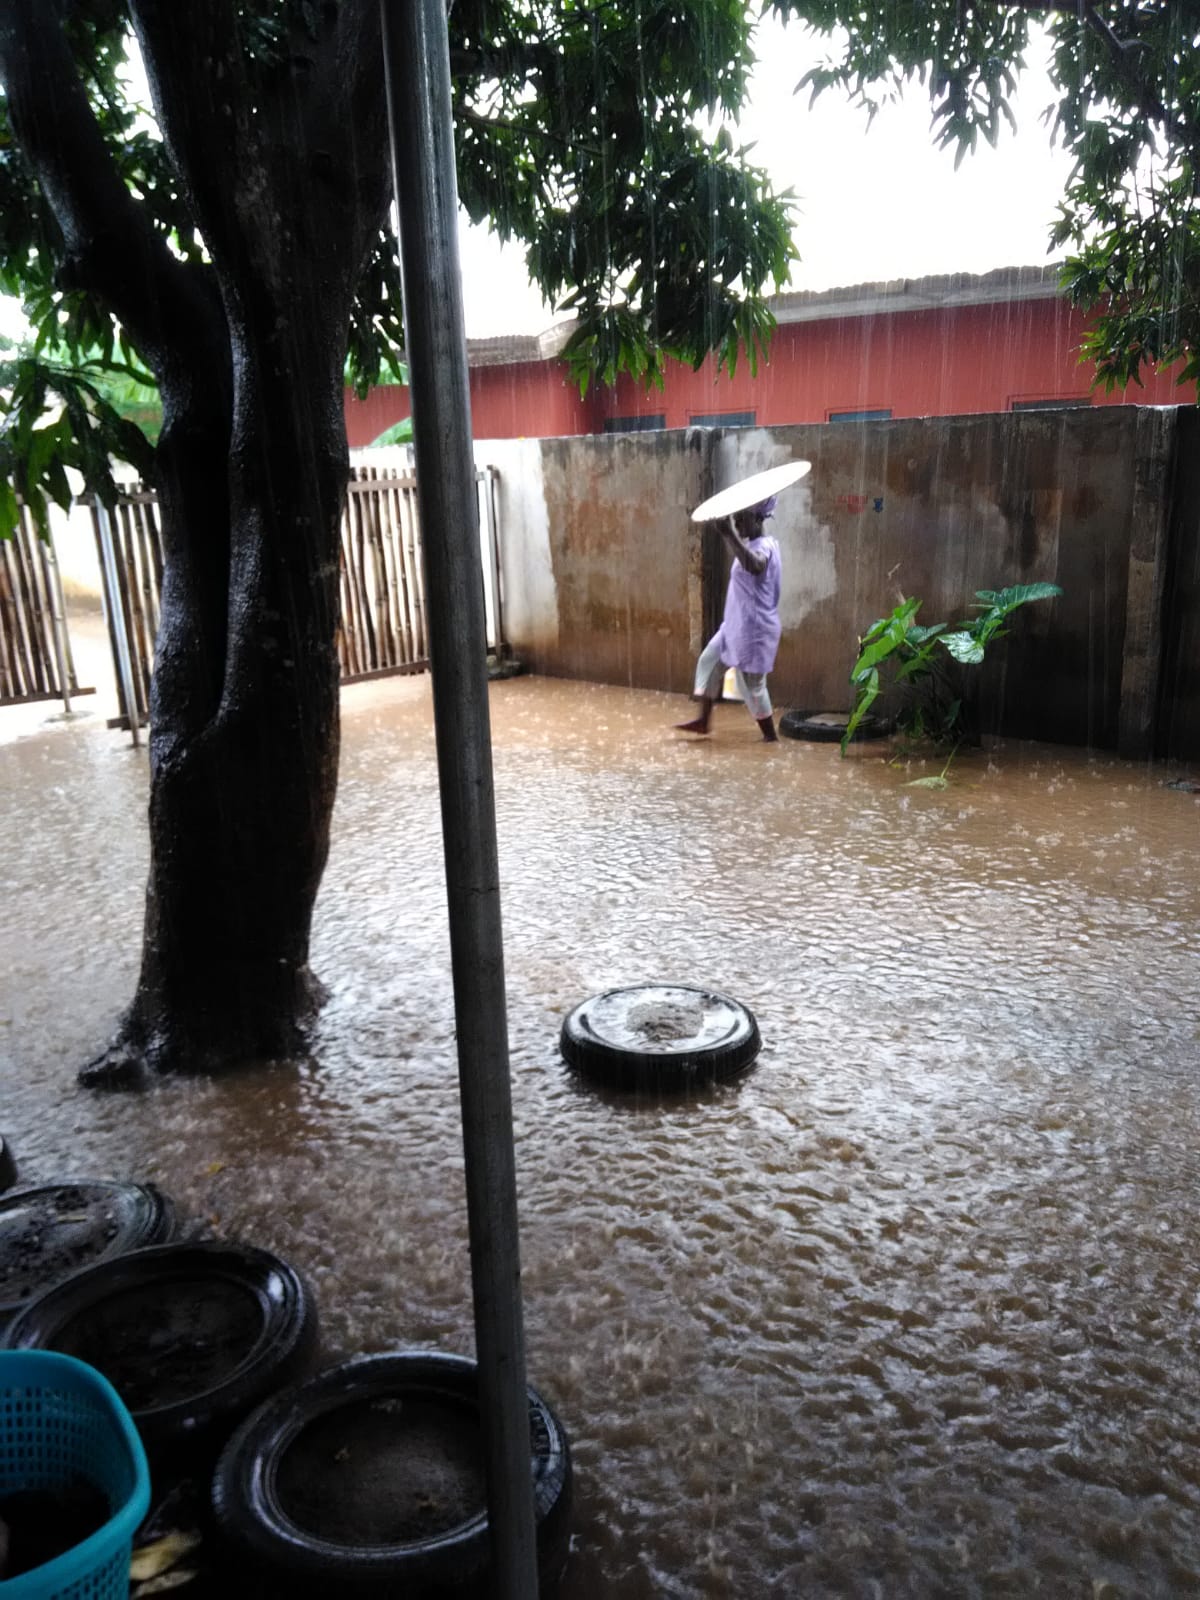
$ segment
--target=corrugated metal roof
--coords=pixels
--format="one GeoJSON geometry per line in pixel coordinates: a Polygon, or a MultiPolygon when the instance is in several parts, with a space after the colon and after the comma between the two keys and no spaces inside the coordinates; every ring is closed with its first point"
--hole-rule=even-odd
{"type": "MultiPolygon", "coordinates": [[[[896,313],[919,310],[1052,298],[1058,294],[1059,263],[1042,266],[1001,267],[983,274],[958,273],[860,284],[815,291],[800,291],[774,296],[768,303],[779,324],[896,313]]],[[[476,367],[550,361],[560,355],[576,325],[572,318],[535,335],[502,336],[468,340],[469,365],[476,367]]]]}

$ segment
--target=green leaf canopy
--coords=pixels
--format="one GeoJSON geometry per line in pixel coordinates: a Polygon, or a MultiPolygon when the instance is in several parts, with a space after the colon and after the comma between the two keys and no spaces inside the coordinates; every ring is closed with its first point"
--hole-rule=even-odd
{"type": "MultiPolygon", "coordinates": [[[[530,274],[548,298],[578,319],[566,355],[579,384],[628,372],[646,381],[660,380],[668,356],[698,366],[710,350],[732,371],[743,354],[754,364],[773,326],[765,297],[785,281],[793,255],[790,205],[749,161],[728,128],[741,106],[752,61],[752,13],[734,0],[643,0],[588,6],[557,0],[459,0],[449,9],[461,199],[470,216],[525,246],[530,274]]],[[[0,104],[0,290],[20,296],[34,328],[33,346],[5,377],[0,465],[33,505],[62,491],[64,467],[79,467],[89,486],[111,493],[106,464],[112,454],[146,468],[148,442],[114,403],[110,385],[122,374],[143,383],[153,366],[151,352],[137,350],[101,294],[73,286],[68,245],[0,104]]],[[[45,25],[61,24],[90,116],[80,147],[97,139],[127,195],[126,216],[148,225],[192,275],[211,273],[206,242],[154,119],[141,100],[128,15],[120,0],[46,0],[45,25]]],[[[287,78],[314,74],[347,0],[245,0],[227,8],[237,39],[245,118],[287,78]]],[[[347,339],[347,379],[359,394],[402,371],[403,316],[395,240],[386,228],[367,251],[347,339]]],[[[316,149],[295,152],[295,182],[323,158],[316,149]]],[[[199,100],[213,91],[199,72],[186,92],[199,100]]]]}

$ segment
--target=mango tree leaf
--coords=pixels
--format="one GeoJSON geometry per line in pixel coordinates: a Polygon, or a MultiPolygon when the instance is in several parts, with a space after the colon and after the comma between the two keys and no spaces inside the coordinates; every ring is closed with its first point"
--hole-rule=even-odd
{"type": "Polygon", "coordinates": [[[1196,173],[1200,141],[1200,47],[1195,0],[1015,0],[1010,3],[967,3],[963,0],[767,0],[768,9],[813,28],[827,40],[827,58],[801,82],[816,94],[838,88],[872,116],[916,81],[930,96],[934,142],[956,148],[956,163],[1014,121],[1010,98],[1025,63],[1031,25],[1042,26],[1053,47],[1048,73],[1052,101],[1043,118],[1048,138],[1069,156],[1070,173],[1048,241],[1056,257],[1067,256],[1059,280],[1068,300],[1089,312],[1080,355],[1095,363],[1095,386],[1110,389],[1141,382],[1143,372],[1171,369],[1195,399],[1200,370],[1200,208],[1196,203],[1196,173]]]}
{"type": "Polygon", "coordinates": [[[11,538],[19,525],[19,508],[16,494],[7,476],[0,476],[0,539],[11,538]]]}

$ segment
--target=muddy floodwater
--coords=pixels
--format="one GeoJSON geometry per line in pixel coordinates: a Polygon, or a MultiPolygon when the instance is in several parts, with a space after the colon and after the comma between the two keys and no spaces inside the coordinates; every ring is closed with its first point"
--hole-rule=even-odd
{"type": "MultiPolygon", "coordinates": [[[[1200,1592],[1200,797],[1164,786],[1178,771],[1045,747],[1010,745],[956,762],[948,791],[914,789],[869,746],[840,762],[835,745],[762,744],[743,710],[724,710],[707,744],[668,733],[686,703],[659,695],[519,678],[492,687],[530,1375],[561,1414],[576,1447],[577,1504],[568,1600],[712,1596],[1170,1596],[1200,1592]],[[561,1066],[556,1041],[564,1013],[592,992],[649,978],[717,986],[756,1011],[765,1048],[748,1078],[682,1102],[639,1101],[585,1088],[561,1066]]],[[[80,1173],[155,1178],[194,1221],[279,1249],[316,1283],[329,1356],[409,1344],[471,1351],[472,1328],[436,774],[427,679],[402,679],[346,691],[344,759],[332,854],[318,908],[313,963],[331,988],[314,1061],[217,1082],[167,1082],[140,1099],[78,1091],[73,1072],[103,1042],[135,980],[145,858],[146,757],[99,723],[38,722],[0,745],[4,957],[0,996],[0,1121],[29,1179],[80,1173]]]]}

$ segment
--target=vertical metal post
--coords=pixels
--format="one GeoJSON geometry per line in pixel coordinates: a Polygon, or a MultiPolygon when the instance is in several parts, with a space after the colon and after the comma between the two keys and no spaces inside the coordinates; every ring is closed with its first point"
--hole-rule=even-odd
{"type": "Polygon", "coordinates": [[[488,640],[498,658],[507,657],[503,618],[501,557],[499,547],[498,520],[496,505],[496,469],[489,465],[484,472],[484,500],[486,521],[492,608],[490,624],[494,632],[494,641],[488,640]]]}
{"type": "Polygon", "coordinates": [[[525,1362],[497,849],[488,703],[482,569],[458,249],[457,192],[445,0],[380,0],[391,141],[400,232],[407,351],[411,374],[417,478],[427,580],[428,625],[448,896],[476,1339],[485,1445],[492,1560],[490,1592],[498,1600],[533,1600],[538,1590],[525,1362]]]}
{"type": "Polygon", "coordinates": [[[489,655],[498,651],[498,632],[495,622],[495,550],[489,504],[487,475],[484,471],[476,470],[477,505],[479,513],[481,565],[484,593],[485,640],[489,655]]]}
{"type": "Polygon", "coordinates": [[[108,614],[110,636],[116,647],[120,698],[127,714],[133,746],[138,747],[141,741],[139,716],[127,630],[127,621],[121,600],[120,585],[117,572],[111,520],[107,509],[97,497],[94,507],[101,551],[104,581],[103,585],[108,614]]]}
{"type": "Polygon", "coordinates": [[[45,543],[41,545],[41,556],[46,589],[51,608],[51,623],[52,639],[59,680],[59,686],[65,714],[71,714],[71,684],[68,666],[69,656],[66,646],[63,597],[59,569],[51,530],[45,543]]]}

